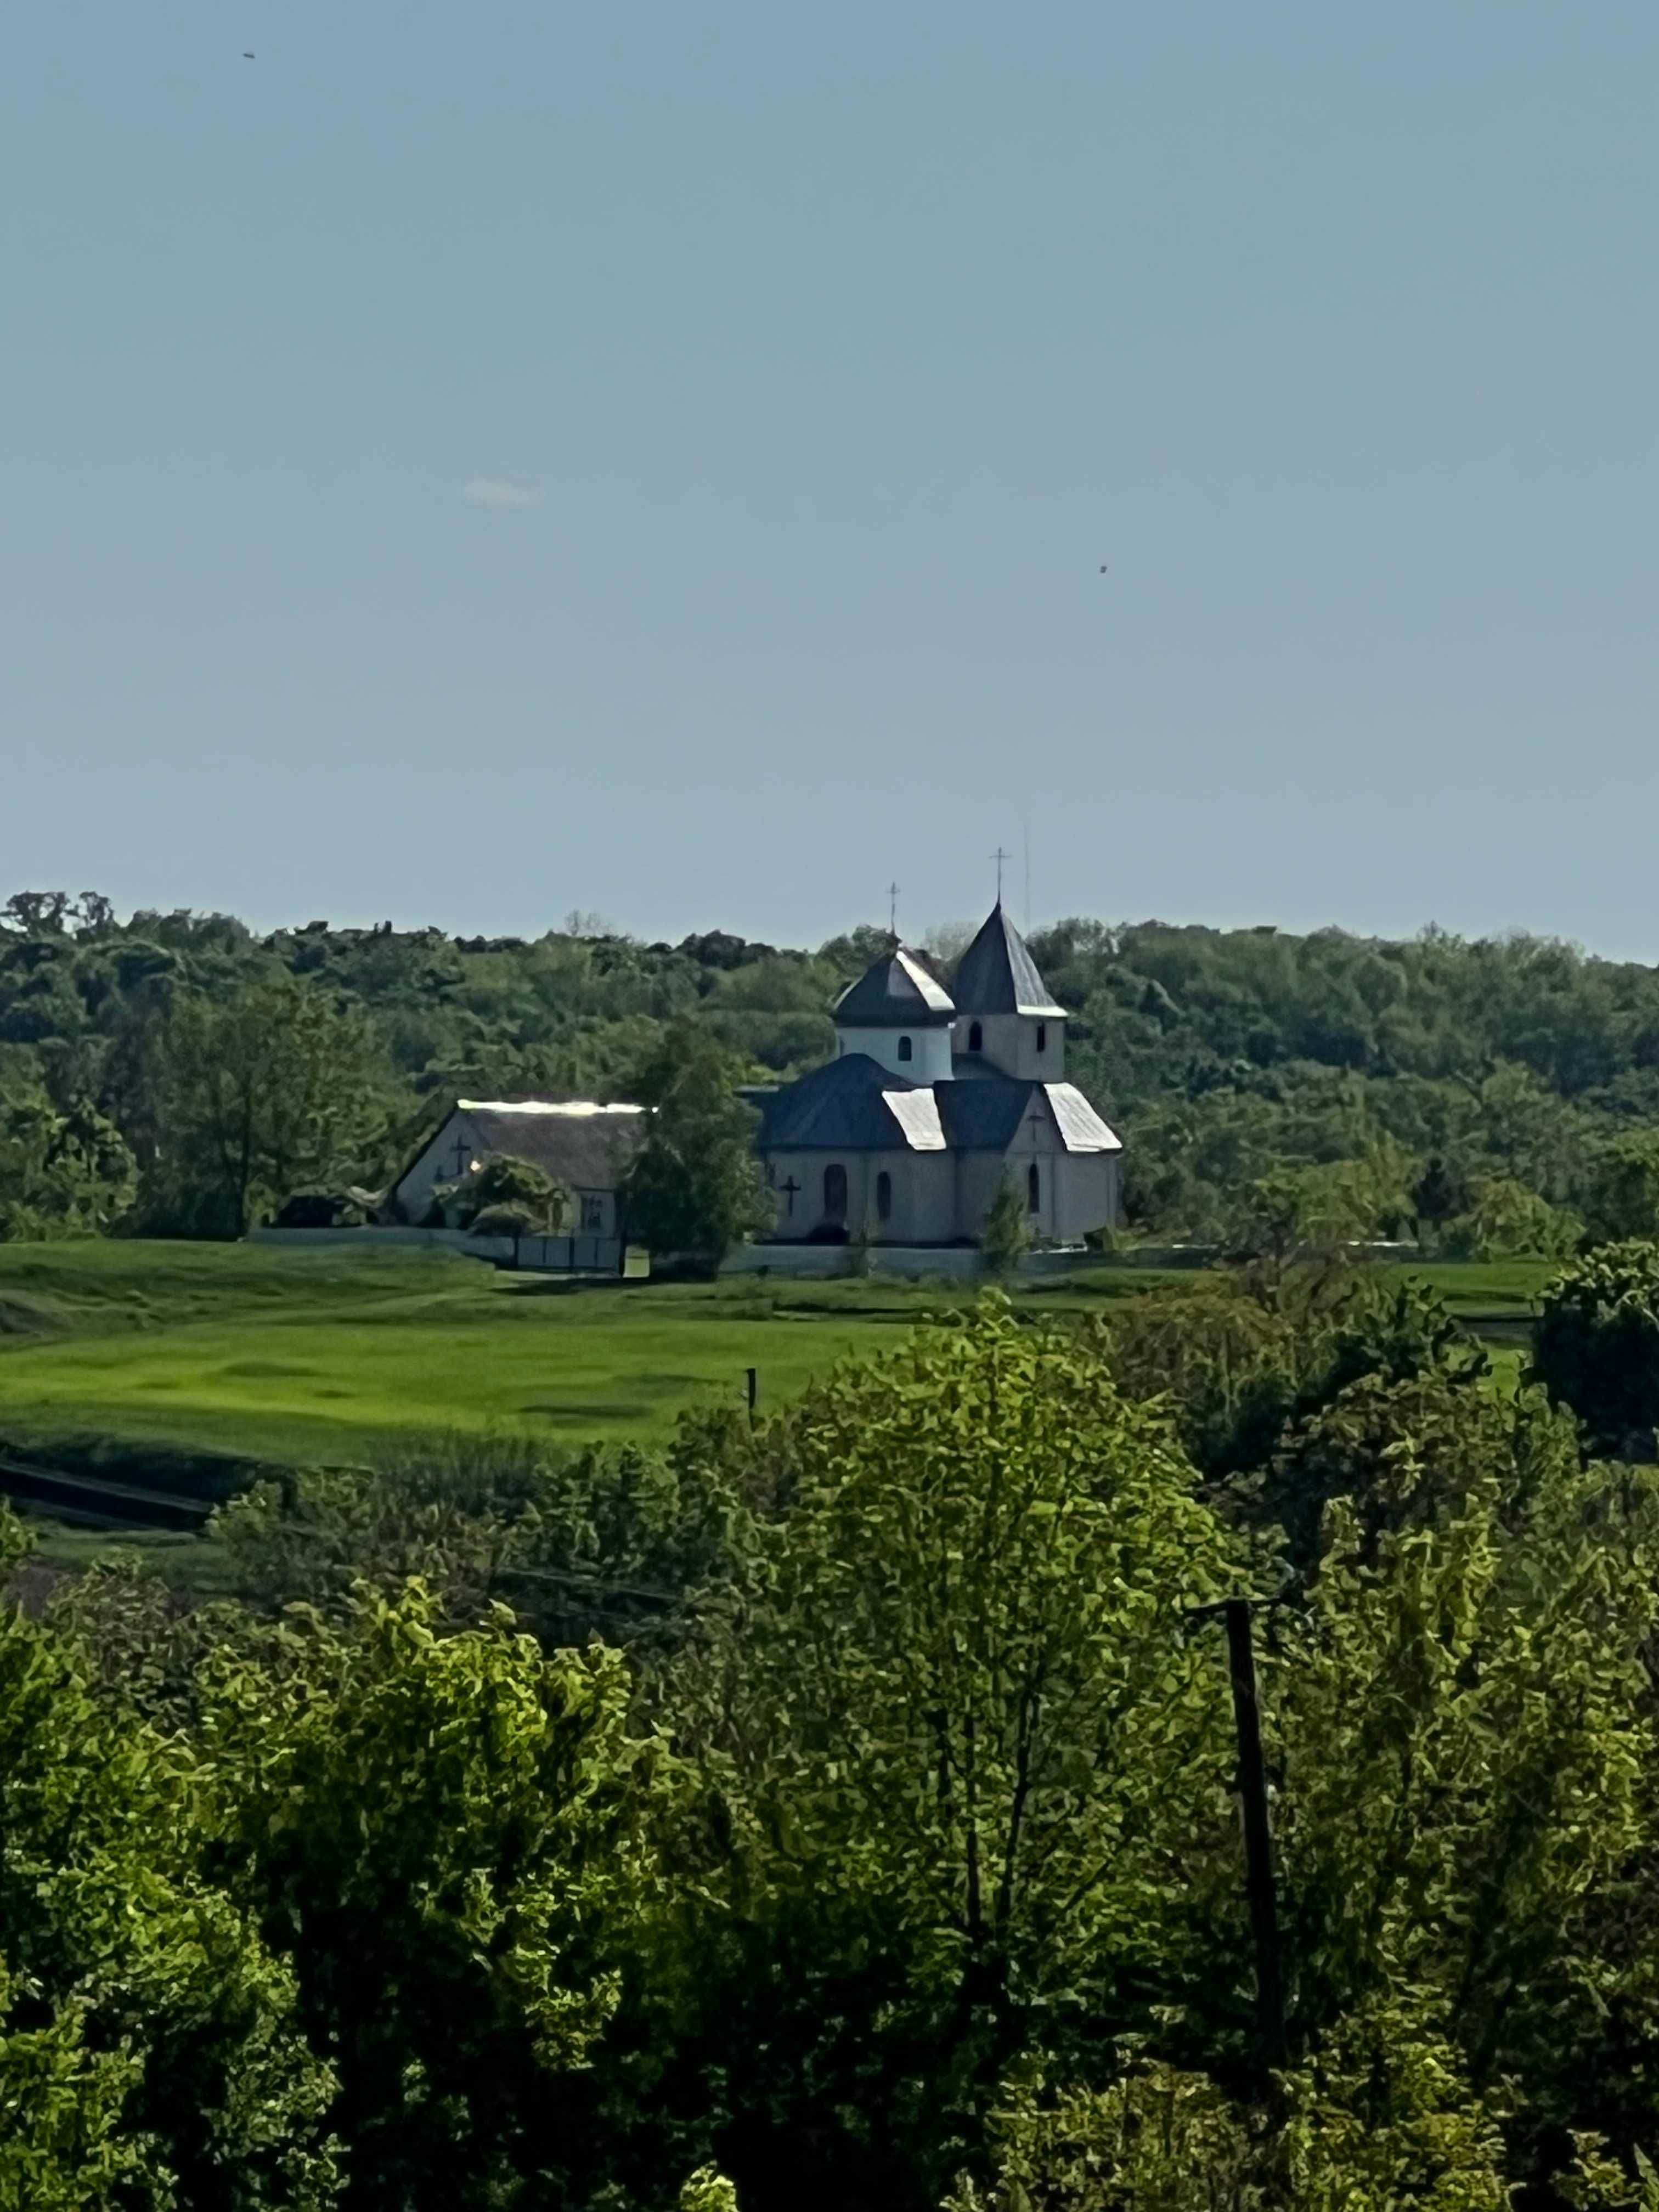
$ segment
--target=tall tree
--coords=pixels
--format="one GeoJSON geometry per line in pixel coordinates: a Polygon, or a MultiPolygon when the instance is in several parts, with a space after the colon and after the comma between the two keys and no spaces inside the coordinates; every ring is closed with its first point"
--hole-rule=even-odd
{"type": "Polygon", "coordinates": [[[391,1075],[379,1034],[365,1016],[337,1006],[322,991],[289,977],[253,983],[222,1004],[198,997],[181,999],[173,1010],[167,1042],[165,1139],[158,1172],[178,1225],[210,1234],[241,1235],[258,1215],[297,1189],[360,1174],[386,1119],[391,1075]]]}
{"type": "Polygon", "coordinates": [[[1231,1968],[1192,1948],[1206,1867],[1231,1862],[1224,1685],[1212,1660],[1185,1632],[1184,1609],[1223,1589],[1231,1552],[1161,1418],[1119,1397],[1099,1340],[1022,1328],[995,1294],[962,1329],[920,1336],[879,1365],[843,1369],[755,1439],[749,1483],[788,1501],[744,1571],[708,1595],[702,1637],[681,1674],[676,1720],[720,1783],[732,1855],[710,1881],[731,1914],[690,1970],[716,2050],[702,2056],[741,2092],[742,2111],[724,2148],[737,2185],[775,2202],[787,2173],[802,2172],[803,2203],[936,2203],[960,2129],[972,2130],[1001,2072],[1034,2035],[1061,2045],[1146,2029],[1158,2002],[1179,2003],[1202,1971],[1229,1984],[1231,1968]],[[870,2100],[884,2107],[878,2128],[857,2116],[870,2100]]]}
{"type": "MultiPolygon", "coordinates": [[[[0,1605],[0,2204],[40,2212],[319,2212],[336,2202],[337,2165],[325,2118],[333,2080],[298,2030],[295,1979],[258,1937],[250,1917],[204,1877],[200,1803],[188,1752],[128,1713],[117,1720],[93,1693],[70,1644],[31,1623],[9,1599],[0,1605]]],[[[0,1511],[0,1582],[9,1577],[23,1548],[15,1522],[0,1511]]]]}
{"type": "Polygon", "coordinates": [[[768,1207],[752,1143],[757,1118],[737,1093],[744,1066],[696,1024],[684,1019],[671,1025],[636,1079],[635,1097],[652,1115],[647,1134],[629,1168],[623,1187],[628,1233],[656,1252],[691,1255],[712,1269],[736,1241],[766,1224],[768,1207]]]}
{"type": "Polygon", "coordinates": [[[222,1879],[291,1961],[313,2043],[336,2055],[341,2085],[332,2118],[353,2149],[346,2203],[353,2212],[483,2212],[526,2201],[526,2181],[560,2157],[561,2094],[584,2065],[617,2000],[612,1940],[642,1867],[632,1838],[649,1757],[625,1730],[628,1685],[618,1657],[602,1650],[545,1656],[500,1607],[478,1627],[442,1637],[436,1608],[416,1583],[395,1600],[365,1595],[343,1632],[297,1611],[267,1652],[226,1659],[204,1694],[203,1750],[218,1784],[210,1808],[222,1879]]]}

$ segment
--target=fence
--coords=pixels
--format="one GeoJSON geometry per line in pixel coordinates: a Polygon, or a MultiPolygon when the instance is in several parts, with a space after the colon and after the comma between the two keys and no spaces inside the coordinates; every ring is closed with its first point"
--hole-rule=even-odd
{"type": "Polygon", "coordinates": [[[295,1249],[355,1249],[361,1251],[407,1250],[412,1249],[445,1249],[526,1272],[618,1276],[623,1271],[623,1248],[617,1238],[584,1235],[557,1237],[474,1237],[456,1230],[357,1227],[313,1229],[264,1228],[250,1230],[247,1241],[295,1249]]]}

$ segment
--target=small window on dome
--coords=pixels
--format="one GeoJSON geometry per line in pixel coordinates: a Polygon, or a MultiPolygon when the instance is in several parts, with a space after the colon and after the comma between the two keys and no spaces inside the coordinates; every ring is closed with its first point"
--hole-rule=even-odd
{"type": "Polygon", "coordinates": [[[983,1046],[983,1034],[982,1024],[978,1021],[974,1021],[969,1026],[968,1042],[969,1052],[975,1054],[981,1052],[983,1046]]]}
{"type": "Polygon", "coordinates": [[[913,1056],[913,1042],[909,1035],[901,1035],[898,1040],[897,1056],[901,1061],[909,1061],[913,1056]]]}
{"type": "Polygon", "coordinates": [[[1038,1054],[1042,1054],[1046,1051],[1047,1039],[1047,1023],[1040,1022],[1037,1025],[1036,1035],[1036,1049],[1038,1054]]]}

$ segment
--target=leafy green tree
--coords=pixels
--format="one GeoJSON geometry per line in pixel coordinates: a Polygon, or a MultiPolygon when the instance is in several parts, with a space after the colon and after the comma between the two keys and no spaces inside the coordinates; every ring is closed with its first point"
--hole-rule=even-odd
{"type": "Polygon", "coordinates": [[[165,1148],[159,1170],[174,1221],[207,1233],[237,1237],[295,1188],[346,1181],[371,1152],[386,1121],[388,1073],[381,1042],[365,1017],[338,1006],[317,988],[285,978],[249,985],[223,1004],[198,996],[179,1000],[168,1029],[165,1148]]]}
{"type": "Polygon", "coordinates": [[[1475,1200],[1473,1182],[1459,1163],[1437,1152],[1430,1158],[1411,1193],[1412,1205],[1419,1224],[1419,1241],[1426,1231],[1431,1240],[1447,1222],[1469,1211],[1475,1200]]]}
{"type": "Polygon", "coordinates": [[[1575,1215],[1553,1205],[1513,1177],[1477,1178],[1469,1210],[1443,1225],[1442,1249],[1450,1256],[1486,1260],[1518,1255],[1562,1257],[1574,1250],[1579,1240],[1582,1226],[1575,1215]]]}
{"type": "Polygon", "coordinates": [[[82,1097],[61,1113],[43,1101],[17,1103],[0,1098],[0,1241],[101,1234],[130,1210],[137,1191],[136,1164],[118,1130],[82,1097]]]}
{"type": "Polygon", "coordinates": [[[635,1096],[650,1112],[649,1129],[625,1176],[623,1189],[627,1232],[657,1254],[691,1255],[708,1267],[715,1267],[734,1243],[767,1225],[768,1211],[753,1144],[757,1117],[736,1092],[742,1066],[701,1029],[684,1020],[673,1024],[637,1076],[635,1096]]]}
{"type": "Polygon", "coordinates": [[[1018,2085],[997,2117],[994,2179],[983,2189],[965,2177],[946,2203],[951,2212],[1261,2212],[1278,2204],[1310,2212],[1357,2212],[1357,2208],[1409,2203],[1427,2212],[1507,2212],[1512,2199],[1496,2100],[1485,2103],[1470,2091],[1455,2052],[1401,2009],[1346,2020],[1318,2059],[1282,2075],[1273,2111],[1242,2103],[1211,2076],[1133,2058],[1121,2078],[1103,2092],[1072,2090],[1044,2100],[1029,2082],[1018,2085]]]}
{"type": "Polygon", "coordinates": [[[788,1509],[757,1540],[750,1565],[704,1596],[702,1635],[679,1673],[673,1703],[678,1734],[718,1780],[713,1832],[730,1838],[707,1878],[725,1908],[691,1948],[686,1987],[738,2114],[721,2145],[738,2189],[769,2202],[811,2154],[813,2204],[857,2195],[900,2206],[934,2201],[997,2078],[1030,2036],[1088,2039],[1142,2026],[1199,1971],[1193,1886],[1218,1853],[1231,1858],[1224,1690],[1212,1662],[1182,1632],[1183,1609],[1224,1586],[1231,1553],[1159,1418],[1121,1400],[1096,1339],[1023,1328],[994,1297],[958,1330],[921,1336],[882,1364],[842,1370],[754,1440],[753,1465],[788,1509]]]}
{"type": "Polygon", "coordinates": [[[1554,1402],[1572,1409],[1596,1449],[1613,1455],[1629,1452],[1650,1457],[1659,1425],[1659,1245],[1635,1241],[1607,1245],[1560,1271],[1545,1288],[1534,1340],[1531,1371],[1554,1402]]]}
{"type": "MultiPolygon", "coordinates": [[[[1325,1547],[1305,1612],[1282,1623],[1267,1678],[1290,1968],[1293,2047],[1316,2055],[1344,2014],[1400,2015],[1453,2051],[1474,2097],[1504,2106],[1514,2179],[1540,2182],[1572,2130],[1604,2128],[1628,2150],[1650,2138],[1656,2117],[1648,2077],[1618,2059],[1659,2028],[1659,1990],[1645,1964],[1652,1842],[1654,1705],[1645,1656],[1659,1613],[1655,1573],[1659,1516],[1652,1487],[1603,1468],[1580,1468],[1571,1425],[1530,1395],[1507,1409],[1469,1391],[1429,1418],[1409,1385],[1397,1395],[1394,1437],[1369,1413],[1373,1481],[1392,1493],[1385,1525],[1341,1501],[1328,1509],[1325,1547]]],[[[1387,2117],[1361,2102],[1358,2118],[1387,2117]]]]}
{"type": "MultiPolygon", "coordinates": [[[[337,2151],[325,2126],[332,2077],[297,2030],[295,1984],[240,1909],[204,1879],[196,1771],[187,1751],[126,1711],[118,1715],[93,1694],[71,1644],[30,1622],[9,1601],[0,1613],[0,2203],[58,2212],[169,2212],[184,2204],[209,2212],[320,2212],[337,2201],[337,2151]]],[[[0,1523],[7,1573],[22,1546],[8,1516],[0,1523]]]]}
{"type": "Polygon", "coordinates": [[[343,1632],[303,1611],[292,1613],[268,1653],[227,1654],[204,1684],[201,1745],[208,1774],[218,1778],[209,1810],[220,1878],[291,1964],[311,2040],[336,2056],[340,2087],[331,2117],[352,2151],[345,2204],[366,2212],[497,2207],[520,2200],[531,2177],[570,2154],[560,2139],[562,2104],[617,2002],[616,1936],[645,1869],[635,1838],[649,1753],[625,1730],[628,1685],[618,1658],[602,1650],[547,1657],[498,1609],[477,1628],[444,1637],[433,1604],[416,1583],[395,1599],[366,1595],[343,1632]]]}
{"type": "Polygon", "coordinates": [[[1597,1244],[1638,1239],[1651,1242],[1659,1239],[1659,1134],[1647,1129],[1625,1131],[1601,1146],[1592,1156],[1581,1203],[1588,1237],[1597,1244]]]}

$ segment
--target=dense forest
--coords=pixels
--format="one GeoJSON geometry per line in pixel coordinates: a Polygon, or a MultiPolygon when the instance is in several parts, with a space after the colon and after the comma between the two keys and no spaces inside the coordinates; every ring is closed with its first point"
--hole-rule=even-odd
{"type": "MultiPolygon", "coordinates": [[[[751,1079],[789,1076],[831,1050],[828,1004],[889,940],[861,927],[809,953],[709,933],[672,945],[640,943],[581,917],[532,942],[312,923],[260,938],[226,915],[140,913],[121,920],[99,896],[21,893],[0,909],[0,1237],[112,1231],[231,1235],[302,1188],[381,1186],[449,1094],[626,1096],[672,1024],[694,1022],[751,1079]]],[[[1127,1137],[1129,1231],[1265,1251],[1313,1238],[1404,1238],[1453,1255],[1567,1252],[1582,1240],[1659,1229],[1659,971],[1526,938],[1465,942],[1431,930],[1410,942],[1070,921],[1035,934],[1032,949],[1058,997],[1072,1009],[1068,1068],[1127,1137]]],[[[925,948],[946,977],[961,934],[945,932],[925,948]]]]}
{"type": "Polygon", "coordinates": [[[1628,1422],[1659,1413],[1659,1250],[1632,1244],[1569,1264],[1540,1334],[1538,1386],[1504,1388],[1428,1296],[1349,1267],[1253,1267],[1119,1302],[1108,1319],[1033,1325],[994,1294],[754,1425],[720,1410],[687,1418],[666,1450],[438,1440],[377,1468],[292,1473],[221,1510],[235,1594],[189,1610],[132,1560],[111,1559],[0,1619],[0,2204],[34,2212],[1580,2212],[1659,2203],[1659,1493],[1651,1468],[1598,1457],[1628,1422]],[[1251,1596],[1272,1879],[1247,1890],[1223,1600],[1251,1596]]]}

